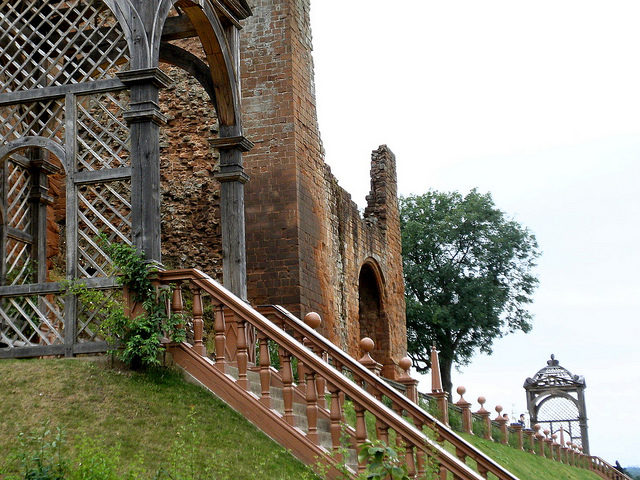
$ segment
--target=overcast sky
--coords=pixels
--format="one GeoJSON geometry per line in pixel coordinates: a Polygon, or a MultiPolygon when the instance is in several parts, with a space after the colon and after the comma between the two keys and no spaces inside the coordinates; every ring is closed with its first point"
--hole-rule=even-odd
{"type": "Polygon", "coordinates": [[[454,387],[465,384],[469,402],[484,394],[489,408],[501,403],[507,412],[518,414],[526,410],[523,381],[544,366],[552,352],[571,373],[585,375],[591,453],[627,465],[640,464],[638,449],[640,385],[639,319],[640,305],[640,68],[640,1],[521,1],[339,0],[312,0],[311,9],[319,122],[327,160],[337,178],[362,208],[369,187],[370,151],[386,143],[397,155],[399,192],[404,195],[422,193],[429,189],[491,192],[498,207],[534,232],[543,251],[537,271],[541,282],[531,309],[535,316],[533,332],[508,336],[496,342],[493,356],[477,355],[471,366],[453,374],[454,387]]]}

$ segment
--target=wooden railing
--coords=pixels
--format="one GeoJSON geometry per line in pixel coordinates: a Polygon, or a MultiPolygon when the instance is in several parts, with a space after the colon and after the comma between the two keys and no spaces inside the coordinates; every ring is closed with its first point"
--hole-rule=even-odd
{"type": "Polygon", "coordinates": [[[410,397],[415,394],[408,388],[408,397],[402,394],[383,379],[354,359],[283,308],[278,306],[265,306],[258,309],[265,315],[270,318],[284,330],[291,332],[292,336],[300,340],[304,340],[318,356],[331,364],[336,370],[347,373],[356,383],[366,386],[367,390],[379,400],[389,403],[394,412],[403,412],[420,431],[425,427],[433,431],[439,443],[449,444],[460,461],[464,463],[469,459],[475,461],[479,474],[486,479],[489,472],[499,479],[517,479],[517,477],[505,469],[454,432],[443,423],[423,409],[410,397]]]}
{"type": "MultiPolygon", "coordinates": [[[[185,283],[190,287],[193,325],[193,345],[170,345],[169,350],[186,370],[233,405],[236,401],[256,423],[269,424],[269,436],[289,439],[285,446],[305,461],[309,461],[310,452],[319,452],[322,460],[334,466],[338,460],[331,452],[340,452],[345,419],[345,405],[349,400],[355,412],[355,428],[351,429],[353,447],[360,447],[369,439],[366,417],[375,419],[377,438],[388,441],[394,437],[396,444],[403,449],[409,475],[413,478],[423,478],[428,467],[428,458],[437,461],[444,479],[448,473],[461,480],[482,480],[490,471],[501,479],[517,479],[473,447],[307,326],[280,309],[275,311],[281,320],[278,326],[199,270],[158,272],[156,282],[176,285],[171,306],[174,312],[183,313],[185,305],[181,293],[185,283]],[[284,405],[283,415],[270,408],[270,390],[274,383],[281,383],[284,405]],[[318,431],[318,417],[329,419],[331,439],[329,450],[320,446],[318,431]],[[441,439],[455,445],[457,457],[448,452],[441,444],[432,440],[421,430],[424,425],[436,429],[441,439]],[[296,398],[302,398],[306,407],[306,426],[296,425],[294,406],[296,398]],[[260,394],[250,393],[249,376],[250,371],[259,372],[260,394]],[[205,339],[203,326],[205,313],[213,314],[213,335],[205,339]],[[251,365],[248,339],[255,333],[257,341],[257,361],[251,365]],[[468,457],[476,460],[482,476],[470,468],[464,461],[468,457]],[[272,364],[271,357],[274,347],[278,350],[278,366],[272,364]],[[298,383],[294,381],[293,361],[297,363],[298,383]],[[236,377],[227,374],[230,365],[237,369],[236,377]],[[390,399],[392,408],[387,407],[381,400],[382,396],[390,399]],[[213,347],[213,359],[208,358],[207,343],[213,347]],[[355,381],[347,377],[343,371],[347,366],[355,381]],[[413,420],[413,424],[404,419],[403,414],[413,420]],[[208,381],[206,376],[215,377],[215,381],[208,381]]],[[[362,473],[367,465],[359,464],[356,469],[362,473]]]]}
{"type": "Polygon", "coordinates": [[[599,457],[595,456],[588,457],[588,468],[596,473],[600,476],[605,479],[620,480],[633,480],[632,478],[625,474],[619,471],[613,466],[608,463],[599,457]]]}

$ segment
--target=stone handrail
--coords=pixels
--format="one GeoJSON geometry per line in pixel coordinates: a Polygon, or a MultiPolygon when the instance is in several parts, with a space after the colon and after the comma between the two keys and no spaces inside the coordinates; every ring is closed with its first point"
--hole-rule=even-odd
{"type": "Polygon", "coordinates": [[[487,478],[487,473],[491,473],[501,480],[514,480],[518,478],[505,469],[427,412],[418,405],[392,387],[384,380],[357,361],[282,307],[278,306],[263,306],[258,309],[267,316],[275,316],[275,324],[280,324],[283,329],[292,331],[293,336],[305,340],[319,356],[328,359],[330,363],[340,371],[345,367],[357,382],[367,386],[368,391],[379,399],[385,397],[390,400],[394,411],[405,412],[420,429],[424,426],[429,428],[435,432],[438,440],[451,444],[455,449],[457,457],[463,462],[469,457],[476,462],[479,472],[483,478],[487,478]]]}
{"type": "MultiPolygon", "coordinates": [[[[269,342],[278,346],[280,363],[279,372],[282,383],[284,406],[284,417],[274,410],[268,410],[274,417],[272,428],[284,428],[274,421],[282,418],[295,429],[294,400],[296,385],[293,380],[292,357],[297,359],[300,382],[304,384],[307,423],[304,441],[319,446],[318,429],[318,416],[321,408],[319,397],[325,397],[325,388],[329,391],[331,400],[328,412],[333,451],[338,452],[342,446],[340,437],[344,422],[344,399],[349,398],[353,404],[356,416],[355,435],[355,446],[359,447],[367,441],[366,411],[376,419],[378,437],[388,441],[390,429],[395,431],[397,444],[403,447],[409,475],[414,478],[425,476],[426,457],[434,457],[443,472],[450,472],[456,478],[462,480],[483,480],[481,476],[422,432],[419,424],[413,425],[402,418],[403,410],[414,410],[415,404],[397,399],[395,411],[389,408],[302,343],[202,272],[194,269],[158,272],[155,282],[166,284],[178,284],[170,308],[177,313],[182,313],[183,307],[180,284],[189,283],[193,296],[193,346],[188,346],[188,354],[208,360],[218,373],[218,378],[225,378],[239,395],[246,397],[249,392],[249,356],[247,340],[248,326],[254,328],[258,339],[258,358],[255,369],[259,371],[262,395],[256,398],[263,407],[270,405],[270,391],[274,369],[270,363],[269,342]],[[203,339],[203,294],[208,296],[215,312],[215,362],[208,359],[203,339]],[[236,344],[227,344],[226,319],[231,317],[236,326],[236,344]],[[229,354],[234,358],[233,363],[237,370],[237,380],[226,374],[229,354]]],[[[377,377],[368,375],[368,371],[330,344],[332,357],[340,358],[371,385],[378,382],[377,377]]],[[[190,367],[195,377],[200,379],[206,363],[184,360],[188,373],[190,367]]],[[[303,325],[307,338],[324,343],[312,330],[303,325]]],[[[385,395],[402,396],[385,384],[381,386],[385,395]]],[[[481,458],[482,464],[492,464],[492,470],[500,472],[500,468],[488,458],[481,458]]],[[[499,479],[517,479],[512,474],[499,473],[499,479]]],[[[466,443],[460,447],[475,453],[475,449],[466,443]]],[[[359,463],[357,472],[362,473],[367,466],[359,463]]],[[[324,460],[332,461],[327,451],[324,460]]],[[[183,343],[180,347],[186,353],[187,348],[183,343]]],[[[408,414],[416,419],[415,411],[408,414]]],[[[287,445],[294,451],[296,445],[287,445]]],[[[435,421],[429,416],[428,423],[435,421]]],[[[233,397],[227,394],[227,401],[233,397]]]]}

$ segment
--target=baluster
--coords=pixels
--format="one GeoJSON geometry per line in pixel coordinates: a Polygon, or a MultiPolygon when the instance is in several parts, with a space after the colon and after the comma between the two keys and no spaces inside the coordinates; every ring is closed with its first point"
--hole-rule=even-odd
{"type": "Polygon", "coordinates": [[[340,449],[341,445],[340,440],[341,440],[342,426],[341,428],[343,414],[340,401],[339,388],[329,383],[328,388],[331,395],[330,418],[330,430],[332,441],[332,446],[335,453],[340,449]]]}
{"type": "MultiPolygon", "coordinates": [[[[304,397],[306,394],[306,368],[304,362],[301,358],[298,358],[297,367],[297,388],[304,397]]],[[[306,337],[295,337],[301,343],[307,347],[309,343],[306,337]]]]}
{"type": "Polygon", "coordinates": [[[215,312],[214,331],[215,329],[215,366],[220,372],[225,373],[226,361],[225,357],[226,341],[226,326],[225,322],[224,309],[223,305],[219,305],[215,312]]]}
{"type": "Polygon", "coordinates": [[[268,343],[267,337],[261,332],[259,332],[259,352],[260,372],[261,392],[261,396],[260,400],[266,407],[270,408],[271,406],[270,388],[271,384],[271,372],[270,365],[271,367],[268,343]]]}
{"type": "MultiPolygon", "coordinates": [[[[426,478],[426,468],[425,470],[426,462],[426,452],[422,449],[417,447],[416,451],[417,471],[417,478],[421,479],[426,478]]],[[[416,423],[416,427],[423,431],[423,423],[416,423]]]]}
{"type": "Polygon", "coordinates": [[[202,356],[206,356],[206,349],[203,343],[203,309],[202,304],[201,289],[195,285],[192,286],[193,298],[193,316],[194,350],[202,356]]]}
{"type": "Polygon", "coordinates": [[[485,479],[489,478],[488,477],[488,468],[483,465],[479,464],[477,465],[478,473],[485,479]]]}
{"type": "MultiPolygon", "coordinates": [[[[455,452],[457,457],[460,461],[461,463],[466,464],[466,454],[458,447],[456,447],[455,452]]],[[[460,480],[460,477],[456,476],[454,476],[454,480],[460,480]]]]}
{"type": "Polygon", "coordinates": [[[544,457],[544,444],[542,441],[543,435],[539,432],[541,428],[540,424],[535,424],[533,428],[535,432],[534,436],[538,442],[537,449],[537,454],[543,457],[544,457]]]}
{"type": "Polygon", "coordinates": [[[289,352],[280,347],[279,351],[281,368],[281,375],[283,384],[283,388],[284,416],[285,421],[294,427],[295,423],[293,413],[293,396],[294,392],[293,381],[293,376],[291,368],[291,358],[289,352]]]}
{"type": "MultiPolygon", "coordinates": [[[[326,380],[320,375],[316,375],[316,389],[318,396],[318,407],[325,409],[326,407],[325,397],[326,387],[326,380]]],[[[316,330],[320,327],[322,320],[319,314],[315,312],[309,312],[304,317],[304,322],[310,329],[316,330]]],[[[307,346],[317,355],[326,362],[328,358],[326,352],[321,351],[319,348],[314,348],[313,342],[309,342],[307,346]]]]}
{"type": "MultiPolygon", "coordinates": [[[[326,387],[327,383],[325,378],[320,375],[316,375],[316,387],[318,395],[318,406],[323,409],[326,409],[326,400],[325,396],[326,392],[326,387]]],[[[328,356],[327,352],[321,352],[321,357],[325,363],[328,363],[328,356]]]]}
{"type": "Polygon", "coordinates": [[[404,441],[405,455],[405,461],[409,478],[416,478],[416,472],[414,452],[414,447],[405,437],[404,441]]]}
{"type": "Polygon", "coordinates": [[[238,378],[237,383],[246,390],[249,388],[247,374],[248,358],[246,334],[245,330],[246,326],[246,321],[243,319],[237,319],[238,330],[237,347],[237,356],[238,378]]]}
{"type": "Polygon", "coordinates": [[[477,400],[481,407],[476,413],[477,415],[481,416],[485,423],[485,429],[484,438],[488,440],[492,440],[492,426],[490,416],[490,412],[485,409],[484,406],[486,400],[484,396],[480,396],[477,400]]]}
{"type": "MultiPolygon", "coordinates": [[[[179,315],[183,314],[184,307],[182,293],[181,285],[179,282],[175,287],[172,294],[171,305],[171,310],[172,314],[179,315]]],[[[181,323],[177,328],[182,328],[184,327],[181,323]]]]}
{"type": "MultiPolygon", "coordinates": [[[[367,432],[365,418],[365,411],[364,407],[354,401],[354,408],[356,415],[356,448],[358,455],[363,445],[367,439],[367,432]]],[[[359,462],[358,469],[358,473],[363,473],[366,469],[366,464],[363,460],[363,462],[359,462]]]]}
{"type": "Polygon", "coordinates": [[[306,376],[306,402],[307,404],[306,409],[308,429],[307,436],[310,440],[316,444],[318,444],[317,422],[318,416],[318,410],[316,385],[315,380],[316,374],[312,371],[307,371],[306,376]]]}
{"type": "Polygon", "coordinates": [[[551,434],[551,441],[550,446],[552,458],[557,461],[560,461],[559,451],[557,441],[556,443],[557,436],[558,438],[557,434],[553,434],[552,436],[551,434]]]}

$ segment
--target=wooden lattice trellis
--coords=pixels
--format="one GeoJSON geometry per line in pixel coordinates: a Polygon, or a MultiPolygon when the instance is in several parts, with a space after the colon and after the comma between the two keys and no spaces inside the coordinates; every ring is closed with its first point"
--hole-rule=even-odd
{"type": "Polygon", "coordinates": [[[105,299],[119,294],[109,258],[100,238],[136,245],[150,261],[160,262],[159,130],[165,119],[159,106],[158,90],[167,85],[168,78],[158,67],[160,60],[187,70],[206,88],[217,111],[222,131],[221,147],[223,219],[230,218],[222,235],[233,267],[228,275],[239,294],[246,290],[244,263],[243,171],[241,153],[251,145],[241,134],[237,73],[239,21],[251,14],[244,0],[0,0],[0,251],[0,357],[60,354],[70,355],[106,350],[99,334],[100,314],[65,292],[66,282],[79,279],[89,287],[103,290],[105,299]],[[206,62],[170,42],[199,36],[206,56],[206,62]]]}
{"type": "MultiPolygon", "coordinates": [[[[2,159],[2,286],[0,290],[0,347],[9,348],[0,354],[6,356],[24,355],[35,349],[44,353],[77,353],[79,344],[86,343],[80,350],[105,350],[99,332],[101,310],[79,303],[74,295],[65,295],[65,282],[52,282],[47,241],[55,242],[46,224],[52,202],[66,208],[63,235],[66,280],[96,278],[90,286],[105,289],[114,287],[111,262],[98,238],[103,234],[111,241],[131,243],[130,130],[123,116],[129,105],[128,89],[115,76],[129,66],[128,46],[123,31],[103,1],[52,1],[12,0],[0,2],[0,82],[2,86],[0,113],[0,130],[4,147],[2,159]],[[49,179],[56,163],[63,165],[65,192],[56,199],[49,195],[49,179]],[[43,159],[50,168],[42,169],[43,159]],[[25,297],[27,291],[35,293],[25,297]]],[[[104,290],[106,298],[117,294],[117,290],[104,290]]]]}

